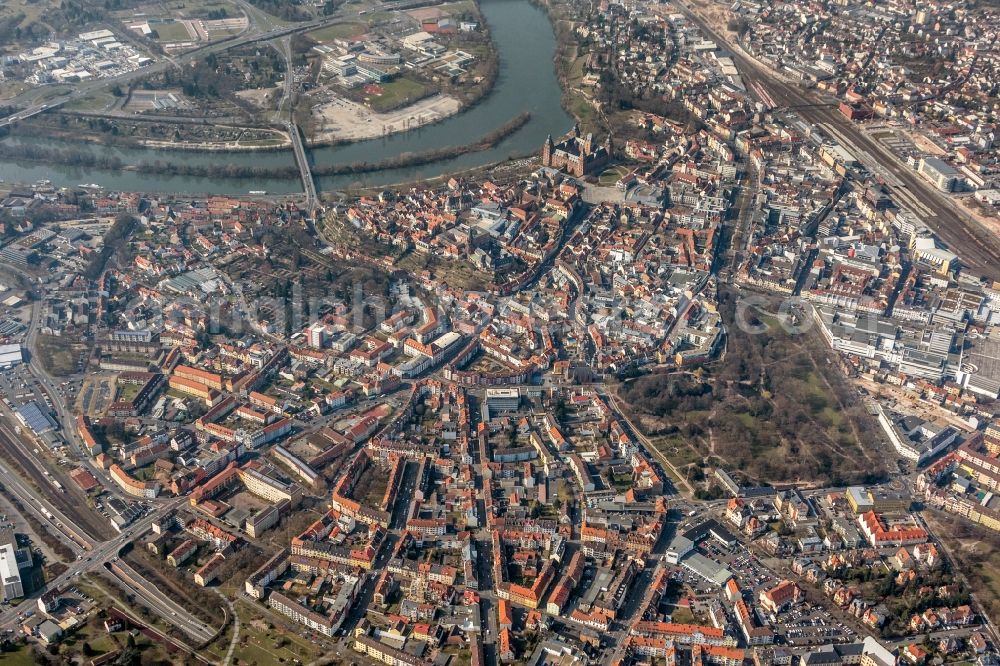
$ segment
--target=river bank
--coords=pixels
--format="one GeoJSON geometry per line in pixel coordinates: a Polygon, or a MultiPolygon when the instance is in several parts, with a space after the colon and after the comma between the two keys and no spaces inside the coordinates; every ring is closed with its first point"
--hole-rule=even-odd
{"type": "MultiPolygon", "coordinates": [[[[119,158],[99,156],[84,150],[64,149],[60,150],[26,143],[14,146],[0,143],[0,158],[41,162],[56,162],[81,167],[132,171],[144,175],[154,175],[259,179],[293,179],[299,175],[298,166],[275,167],[240,165],[200,165],[158,160],[131,165],[123,164],[119,158]]],[[[449,146],[417,153],[407,153],[375,162],[362,162],[311,167],[314,176],[330,176],[353,175],[421,166],[493,148],[501,141],[517,131],[530,121],[531,115],[525,112],[472,143],[456,146],[449,146]]]]}
{"type": "MultiPolygon", "coordinates": [[[[291,142],[285,131],[273,127],[223,124],[213,125],[203,121],[178,117],[175,121],[163,119],[130,118],[70,112],[56,112],[51,114],[37,116],[21,122],[16,126],[16,136],[52,139],[90,145],[161,151],[196,152],[216,153],[286,151],[290,150],[291,142]],[[130,134],[124,134],[120,124],[126,122],[132,127],[143,124],[170,127],[192,127],[203,128],[212,127],[214,131],[235,133],[237,137],[224,141],[206,140],[195,142],[173,138],[140,138],[130,134]],[[99,122],[116,129],[112,131],[93,131],[87,123],[99,122]]],[[[0,137],[15,135],[11,127],[0,128],[0,137]]]]}
{"type": "MultiPolygon", "coordinates": [[[[409,153],[422,153],[449,146],[474,144],[482,139],[485,130],[499,127],[526,111],[531,117],[522,127],[486,150],[478,150],[428,164],[406,166],[364,173],[351,172],[317,176],[317,187],[322,191],[337,191],[357,187],[376,187],[438,177],[537,152],[548,134],[559,135],[567,131],[574,122],[560,105],[560,89],[552,64],[556,45],[552,28],[543,11],[523,0],[481,0],[480,8],[495,43],[499,60],[498,74],[493,90],[474,106],[440,122],[403,133],[342,145],[306,148],[311,165],[318,168],[381,162],[409,153]]],[[[82,182],[94,182],[113,190],[159,192],[213,192],[219,194],[243,194],[254,189],[280,195],[302,191],[297,172],[290,178],[225,176],[225,166],[258,168],[257,174],[295,166],[291,151],[278,150],[249,153],[200,152],[194,153],[127,147],[94,145],[88,149],[94,154],[88,166],[17,159],[0,159],[0,178],[10,182],[29,182],[45,179],[58,186],[72,186],[82,182]],[[203,166],[208,176],[152,175],[121,168],[158,161],[203,166]],[[102,162],[117,168],[100,168],[102,162]]],[[[59,150],[81,149],[82,145],[60,140],[12,135],[0,140],[0,146],[29,143],[34,146],[59,150]]]]}

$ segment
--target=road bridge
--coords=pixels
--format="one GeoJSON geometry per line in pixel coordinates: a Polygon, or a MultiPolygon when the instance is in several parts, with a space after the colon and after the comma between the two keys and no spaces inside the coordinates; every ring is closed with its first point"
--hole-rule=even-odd
{"type": "Polygon", "coordinates": [[[304,147],[299,128],[293,121],[287,122],[287,128],[292,144],[296,162],[298,166],[306,198],[305,209],[311,218],[314,214],[318,201],[315,183],[304,147]]]}

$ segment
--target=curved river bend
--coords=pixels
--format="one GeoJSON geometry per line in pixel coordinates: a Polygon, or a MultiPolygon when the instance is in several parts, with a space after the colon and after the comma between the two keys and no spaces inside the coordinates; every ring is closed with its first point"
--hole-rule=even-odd
{"type": "MultiPolygon", "coordinates": [[[[568,131],[573,121],[560,106],[560,88],[554,70],[555,39],[552,27],[545,13],[525,0],[481,0],[480,8],[488,24],[501,62],[494,89],[475,106],[439,123],[402,134],[350,144],[308,150],[310,163],[320,165],[376,162],[405,153],[471,143],[525,111],[532,113],[529,123],[491,149],[417,167],[386,170],[367,174],[316,178],[319,190],[334,190],[354,185],[381,185],[434,177],[495,162],[514,155],[538,151],[548,133],[556,135],[568,131]]],[[[178,193],[246,194],[249,190],[263,190],[276,194],[300,192],[303,188],[297,179],[246,179],[148,175],[127,171],[115,171],[28,162],[0,162],[0,177],[8,182],[31,182],[45,179],[60,187],[93,182],[114,190],[178,193]]],[[[86,150],[119,157],[124,165],[147,161],[180,161],[191,164],[234,164],[252,166],[294,166],[292,151],[212,153],[82,145],[86,150]]],[[[30,137],[23,140],[34,145],[80,148],[82,144],[30,137]]],[[[16,135],[2,139],[6,143],[18,143],[16,135]]]]}

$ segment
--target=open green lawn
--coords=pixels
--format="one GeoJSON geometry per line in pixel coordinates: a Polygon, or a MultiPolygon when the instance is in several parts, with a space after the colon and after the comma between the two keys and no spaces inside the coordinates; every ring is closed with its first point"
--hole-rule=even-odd
{"type": "Polygon", "coordinates": [[[691,624],[695,623],[696,619],[693,613],[688,608],[678,607],[673,608],[670,614],[672,622],[682,624],[691,624]]]}
{"type": "Polygon", "coordinates": [[[574,85],[580,83],[584,77],[584,68],[587,59],[586,55],[580,55],[573,59],[570,65],[567,80],[570,85],[574,85]]]}
{"type": "Polygon", "coordinates": [[[569,91],[568,110],[577,120],[582,127],[593,127],[599,125],[599,118],[598,113],[594,106],[578,92],[574,90],[569,91]]]}
{"type": "Polygon", "coordinates": [[[27,28],[37,21],[44,20],[44,16],[52,4],[58,4],[53,0],[48,0],[40,2],[34,2],[27,0],[11,0],[0,3],[0,19],[6,20],[16,16],[24,16],[18,25],[22,30],[27,28]]]}
{"type": "Polygon", "coordinates": [[[386,112],[407,105],[416,101],[424,95],[425,89],[421,83],[405,77],[401,77],[389,82],[381,84],[382,90],[381,94],[368,98],[368,104],[375,112],[386,112]]]}
{"type": "MultiPolygon", "coordinates": [[[[64,649],[70,652],[82,652],[84,643],[89,644],[93,655],[101,655],[121,648],[117,641],[102,630],[93,629],[88,625],[84,625],[75,632],[66,637],[63,641],[64,649]]],[[[120,632],[118,635],[122,645],[125,641],[126,632],[120,632]]],[[[145,639],[149,644],[152,648],[152,641],[145,639]]]]}
{"type": "Polygon", "coordinates": [[[391,20],[397,18],[398,14],[392,11],[376,11],[368,14],[364,17],[369,26],[374,26],[391,20]]]}
{"type": "Polygon", "coordinates": [[[33,653],[29,645],[21,645],[17,651],[0,653],[0,665],[5,666],[33,666],[36,662],[33,657],[33,653]]]}
{"type": "Polygon", "coordinates": [[[234,604],[241,621],[239,638],[233,656],[233,663],[308,663],[322,655],[322,648],[295,633],[273,625],[263,611],[258,611],[245,602],[238,602],[234,604]]]}
{"type": "Polygon", "coordinates": [[[102,111],[110,107],[116,99],[111,93],[99,92],[81,99],[73,101],[65,106],[66,108],[84,111],[102,111]]]}
{"type": "Polygon", "coordinates": [[[191,41],[191,37],[187,29],[183,23],[177,22],[158,24],[153,26],[158,36],[158,42],[165,43],[191,41]]]}
{"type": "Polygon", "coordinates": [[[39,89],[39,93],[35,100],[38,101],[44,101],[53,99],[72,91],[72,86],[65,84],[60,84],[53,86],[46,86],[43,88],[39,89]]]}
{"type": "Polygon", "coordinates": [[[627,170],[619,166],[614,166],[604,171],[599,177],[599,184],[602,186],[614,186],[619,179],[627,173],[627,170]]]}
{"type": "Polygon", "coordinates": [[[476,11],[475,4],[472,0],[458,0],[460,1],[445,3],[437,6],[438,9],[450,15],[455,15],[465,13],[471,13],[476,11]]]}
{"type": "Polygon", "coordinates": [[[0,100],[13,99],[28,89],[28,86],[22,82],[16,81],[4,81],[0,83],[0,100]]]}
{"type": "Polygon", "coordinates": [[[142,387],[136,384],[124,384],[119,387],[119,391],[116,400],[130,401],[137,396],[142,387]]]}
{"type": "MultiPolygon", "coordinates": [[[[650,440],[653,446],[667,457],[670,461],[682,474],[686,473],[686,469],[690,464],[700,462],[701,457],[690,444],[681,437],[672,436],[656,438],[650,440]]],[[[682,479],[669,467],[664,467],[664,470],[670,478],[672,484],[677,488],[684,486],[686,482],[682,479]]]]}
{"type": "Polygon", "coordinates": [[[226,11],[226,18],[238,18],[244,13],[242,9],[227,0],[191,0],[187,2],[180,3],[183,7],[183,16],[186,18],[206,18],[212,12],[216,12],[223,9],[226,11]]]}
{"type": "Polygon", "coordinates": [[[42,364],[50,374],[57,376],[66,376],[73,373],[76,367],[76,360],[71,341],[65,338],[57,336],[39,335],[36,350],[42,364]]]}
{"type": "Polygon", "coordinates": [[[354,37],[362,34],[367,31],[367,25],[355,22],[348,22],[328,26],[319,30],[314,31],[307,34],[308,37],[317,41],[325,43],[337,39],[341,39],[354,37]]]}

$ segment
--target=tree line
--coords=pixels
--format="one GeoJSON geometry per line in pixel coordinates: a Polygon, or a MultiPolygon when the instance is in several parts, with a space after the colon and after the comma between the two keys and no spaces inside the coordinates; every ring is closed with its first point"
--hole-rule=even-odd
{"type": "Polygon", "coordinates": [[[83,275],[89,280],[95,280],[99,278],[109,259],[125,245],[137,222],[136,217],[129,215],[119,215],[114,223],[104,237],[104,244],[100,252],[94,254],[84,270],[83,275]]]}

